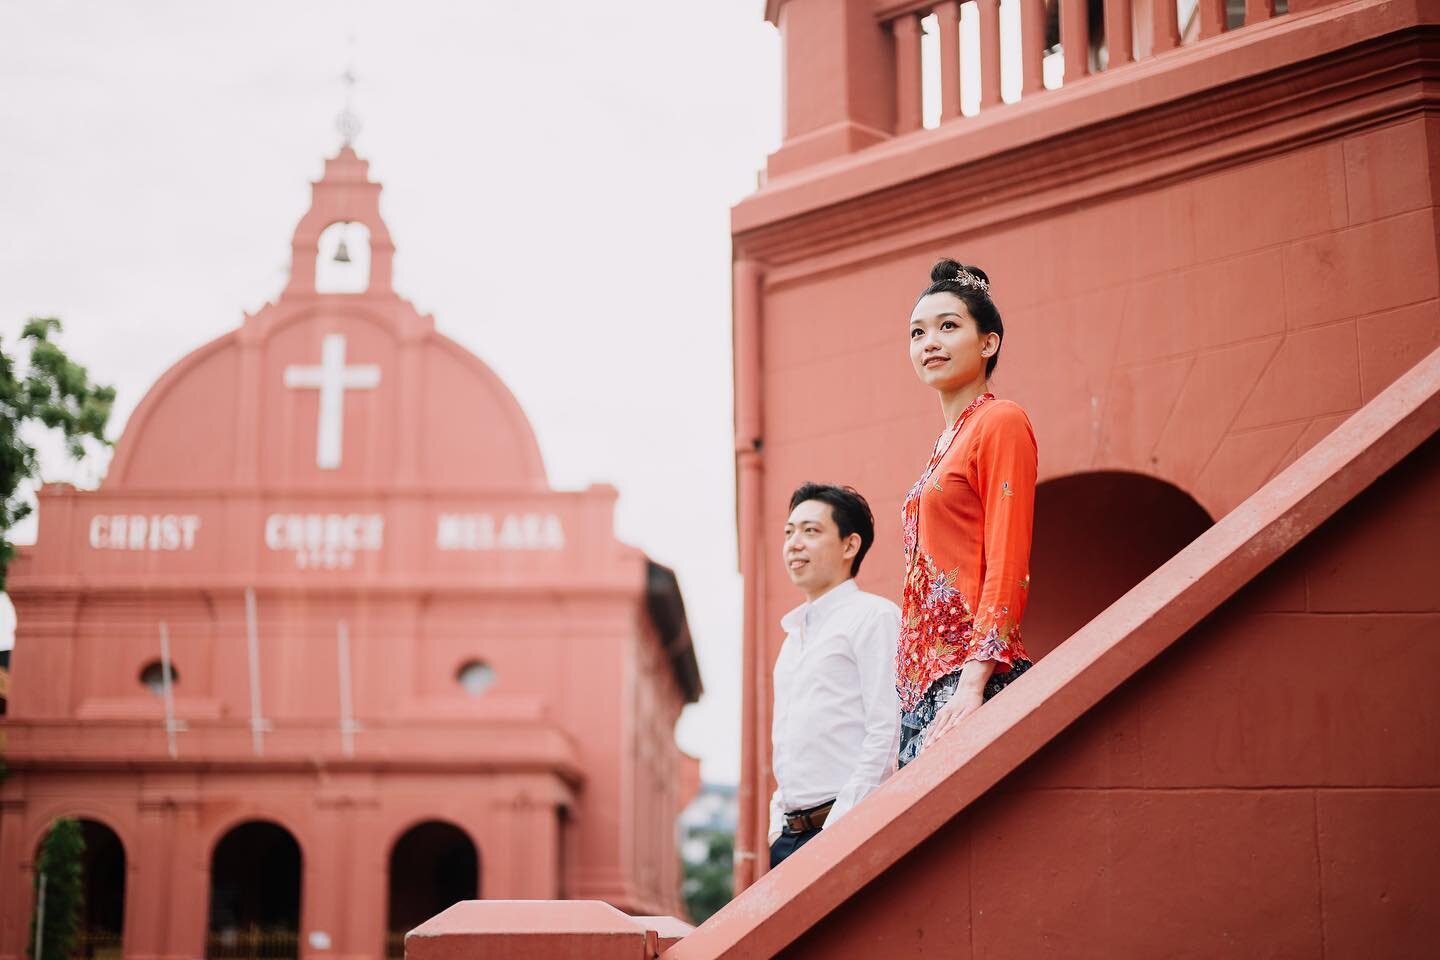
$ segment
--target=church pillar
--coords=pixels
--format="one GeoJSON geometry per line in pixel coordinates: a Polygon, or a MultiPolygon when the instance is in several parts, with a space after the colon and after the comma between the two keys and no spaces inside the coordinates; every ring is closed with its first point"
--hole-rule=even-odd
{"type": "MultiPolygon", "coordinates": [[[[177,831],[174,805],[168,795],[144,794],[139,799],[138,835],[139,839],[135,853],[136,870],[131,876],[134,882],[133,892],[127,889],[127,910],[125,938],[127,960],[158,960],[172,955],[170,924],[176,922],[174,915],[185,911],[175,910],[175,889],[189,890],[194,878],[174,875],[174,853],[177,831]]],[[[204,956],[203,936],[193,952],[183,955],[204,956]]]]}
{"type": "Polygon", "coordinates": [[[388,839],[381,827],[378,798],[372,795],[357,802],[346,812],[341,839],[351,856],[349,875],[340,878],[340,886],[346,890],[346,911],[342,937],[336,941],[336,949],[348,958],[372,958],[382,955],[387,928],[389,887],[388,839]]]}
{"type": "Polygon", "coordinates": [[[185,960],[204,956],[208,929],[209,887],[209,854],[201,828],[198,789],[191,789],[180,795],[171,796],[168,809],[171,839],[170,861],[165,865],[175,898],[166,903],[168,918],[162,955],[173,960],[185,960]],[[200,908],[194,908],[196,890],[203,892],[199,898],[200,908]],[[188,904],[188,909],[179,908],[188,904]]]}
{"type": "Polygon", "coordinates": [[[303,849],[302,927],[300,948],[302,960],[371,960],[383,947],[385,920],[385,885],[388,879],[383,851],[373,821],[375,801],[350,785],[319,796],[313,832],[306,837],[303,849]]]}
{"type": "Polygon", "coordinates": [[[559,819],[557,806],[529,783],[514,784],[497,797],[489,808],[490,816],[481,831],[472,831],[480,846],[481,899],[553,899],[560,895],[559,861],[560,853],[559,819]]]}
{"type": "Polygon", "coordinates": [[[138,841],[134,850],[126,852],[131,866],[127,875],[124,947],[127,960],[184,960],[205,955],[209,880],[207,859],[200,833],[198,799],[194,791],[143,793],[138,801],[138,841]],[[196,890],[203,892],[195,909],[196,890]]]}
{"type": "Polygon", "coordinates": [[[356,946],[345,942],[345,917],[349,878],[353,869],[347,826],[352,803],[347,795],[326,793],[317,798],[312,830],[302,841],[302,881],[300,943],[299,947],[301,960],[339,960],[356,946]]]}
{"type": "Polygon", "coordinates": [[[6,794],[0,796],[0,960],[20,960],[28,946],[28,933],[32,906],[33,890],[32,868],[33,852],[25,849],[26,825],[25,821],[26,801],[7,789],[6,794]]]}
{"type": "Polygon", "coordinates": [[[784,138],[781,148],[768,159],[767,169],[771,178],[860,149],[891,137],[896,121],[895,55],[893,38],[876,17],[874,0],[770,0],[770,18],[780,28],[784,71],[784,138]]]}
{"type": "Polygon", "coordinates": [[[525,856],[525,842],[519,831],[516,804],[506,789],[509,785],[502,783],[488,808],[489,815],[480,835],[481,860],[480,897],[487,899],[523,899],[520,874],[525,856]]]}
{"type": "Polygon", "coordinates": [[[523,898],[547,900],[558,898],[560,893],[559,862],[559,817],[556,805],[545,799],[522,795],[517,806],[518,825],[522,835],[528,840],[523,898]]]}

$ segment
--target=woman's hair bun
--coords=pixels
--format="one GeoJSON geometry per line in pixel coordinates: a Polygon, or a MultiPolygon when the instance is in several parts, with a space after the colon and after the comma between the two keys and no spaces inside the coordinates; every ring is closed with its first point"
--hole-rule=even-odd
{"type": "Polygon", "coordinates": [[[938,261],[932,268],[930,276],[932,283],[957,280],[963,272],[983,281],[988,285],[989,281],[988,275],[979,267],[960,263],[953,259],[945,258],[938,261]]]}
{"type": "Polygon", "coordinates": [[[962,268],[961,264],[951,258],[944,258],[935,263],[931,270],[930,277],[932,283],[956,279],[962,268]]]}

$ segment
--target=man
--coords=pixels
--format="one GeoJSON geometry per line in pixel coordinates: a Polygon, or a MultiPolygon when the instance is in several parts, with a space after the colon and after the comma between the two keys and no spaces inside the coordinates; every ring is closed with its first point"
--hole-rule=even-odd
{"type": "Polygon", "coordinates": [[[891,601],[859,590],[853,580],[874,538],[874,519],[864,498],[851,488],[807,483],[793,492],[786,526],[782,558],[789,576],[807,601],[781,618],[786,637],[774,669],[773,769],[778,787],[771,799],[769,829],[772,869],[845,813],[891,773],[897,748],[898,710],[894,670],[900,611],[891,601]]]}

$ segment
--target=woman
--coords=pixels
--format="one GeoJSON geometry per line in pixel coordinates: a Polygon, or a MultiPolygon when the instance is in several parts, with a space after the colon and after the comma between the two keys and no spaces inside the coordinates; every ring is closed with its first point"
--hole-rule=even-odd
{"type": "Polygon", "coordinates": [[[932,268],[931,281],[915,305],[908,325],[911,361],[921,381],[937,391],[946,426],[921,477],[908,494],[902,510],[906,569],[897,660],[897,684],[901,713],[900,767],[913,760],[923,747],[947,733],[1031,665],[1018,629],[1029,588],[1029,557],[1036,476],[1036,446],[1029,420],[1017,403],[996,399],[987,389],[1003,340],[1003,325],[983,270],[945,259],[932,268]]]}

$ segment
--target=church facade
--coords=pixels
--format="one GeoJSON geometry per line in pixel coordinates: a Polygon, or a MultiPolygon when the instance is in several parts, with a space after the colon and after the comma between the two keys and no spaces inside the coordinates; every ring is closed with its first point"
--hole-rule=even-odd
{"type": "Polygon", "coordinates": [[[292,275],[283,293],[233,331],[185,356],[154,385],[129,421],[104,484],[94,492],[53,484],[40,491],[40,537],[13,565],[9,583],[18,618],[9,714],[3,718],[9,774],[0,787],[0,960],[16,960],[28,950],[36,846],[55,817],[79,817],[87,837],[89,890],[81,954],[155,958],[242,956],[398,957],[404,932],[459,898],[600,898],[634,914],[680,913],[675,818],[698,782],[698,766],[674,744],[678,712],[701,693],[698,670],[675,575],[613,535],[616,489],[550,490],[533,430],[510,391],[480,360],[443,335],[391,287],[393,248],[365,162],[347,145],[330,161],[294,234],[292,275]]]}

